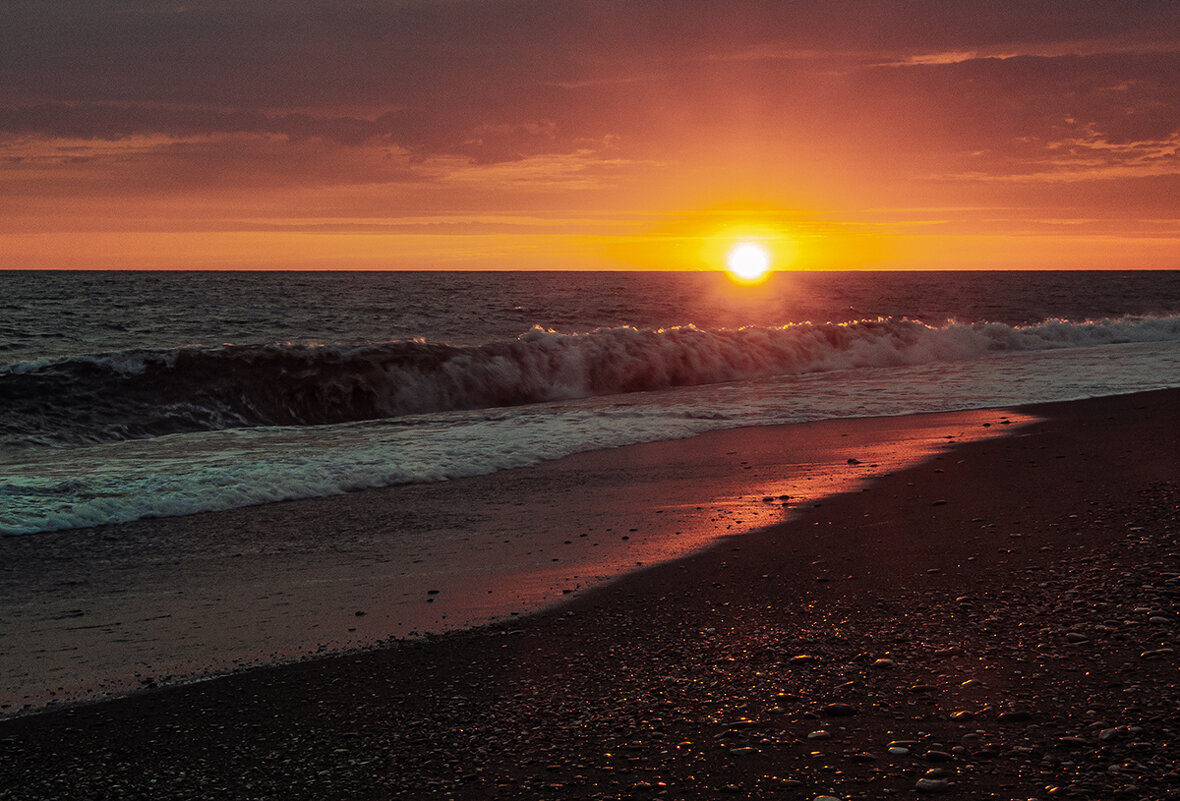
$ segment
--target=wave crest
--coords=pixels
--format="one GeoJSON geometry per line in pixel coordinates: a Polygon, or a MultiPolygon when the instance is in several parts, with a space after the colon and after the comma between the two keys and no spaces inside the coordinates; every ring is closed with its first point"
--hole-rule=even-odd
{"type": "Polygon", "coordinates": [[[363,345],[233,345],[128,351],[12,365],[0,369],[0,435],[11,444],[89,443],[246,426],[312,425],[396,417],[409,414],[501,407],[583,397],[843,369],[875,368],[977,358],[992,353],[1180,339],[1180,315],[1077,322],[1054,318],[1028,327],[989,323],[929,325],[906,319],[885,318],[852,322],[704,330],[691,325],[658,330],[619,327],[569,335],[535,327],[515,340],[464,347],[415,340],[363,345]]]}

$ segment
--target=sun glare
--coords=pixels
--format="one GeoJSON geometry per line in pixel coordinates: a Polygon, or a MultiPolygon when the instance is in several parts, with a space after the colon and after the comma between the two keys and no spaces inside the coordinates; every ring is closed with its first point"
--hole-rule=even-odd
{"type": "Polygon", "coordinates": [[[760,244],[748,242],[735,245],[729,252],[727,258],[727,265],[730,272],[735,278],[744,282],[751,282],[758,281],[764,278],[770,267],[770,255],[767,249],[760,244]]]}

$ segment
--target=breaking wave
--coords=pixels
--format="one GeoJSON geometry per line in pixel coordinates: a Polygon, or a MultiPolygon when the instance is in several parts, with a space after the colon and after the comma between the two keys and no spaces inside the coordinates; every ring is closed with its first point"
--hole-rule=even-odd
{"type": "Polygon", "coordinates": [[[363,345],[251,345],[195,346],[166,350],[135,350],[0,366],[0,437],[9,444],[79,444],[151,437],[165,434],[253,426],[303,426],[396,417],[409,414],[502,407],[584,397],[844,369],[873,368],[967,360],[998,353],[1180,339],[1180,315],[1077,322],[1055,319],[1027,326],[988,323],[928,325],[914,320],[887,318],[852,322],[706,330],[691,325],[654,331],[620,327],[569,335],[537,327],[514,340],[464,347],[415,340],[363,345]]]}

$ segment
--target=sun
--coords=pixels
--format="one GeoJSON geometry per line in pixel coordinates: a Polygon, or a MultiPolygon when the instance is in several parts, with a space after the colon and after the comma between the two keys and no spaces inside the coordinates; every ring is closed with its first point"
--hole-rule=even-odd
{"type": "Polygon", "coordinates": [[[744,282],[751,282],[758,281],[764,278],[770,268],[771,260],[769,251],[760,244],[752,242],[744,242],[736,245],[728,251],[727,260],[728,269],[735,278],[744,282]]]}

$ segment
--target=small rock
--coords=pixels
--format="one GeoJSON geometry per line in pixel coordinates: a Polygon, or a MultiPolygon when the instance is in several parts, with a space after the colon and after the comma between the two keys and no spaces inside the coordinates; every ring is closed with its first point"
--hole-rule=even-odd
{"type": "Polygon", "coordinates": [[[1032,719],[1031,713],[1021,710],[1011,710],[999,713],[997,720],[1001,722],[1024,722],[1032,719]]]}
{"type": "Polygon", "coordinates": [[[1174,653],[1174,649],[1167,647],[1141,652],[1140,656],[1141,658],[1150,660],[1155,659],[1161,659],[1174,653]]]}
{"type": "Polygon", "coordinates": [[[808,739],[813,740],[830,739],[831,735],[829,731],[820,729],[822,730],[811,731],[807,736],[808,739]]]}
{"type": "Polygon", "coordinates": [[[953,786],[949,780],[940,778],[922,778],[917,781],[915,788],[918,792],[935,793],[946,792],[953,786]]]}
{"type": "Polygon", "coordinates": [[[832,703],[823,707],[821,711],[823,715],[834,717],[845,717],[855,715],[857,711],[855,707],[850,704],[844,703],[832,703]]]}

